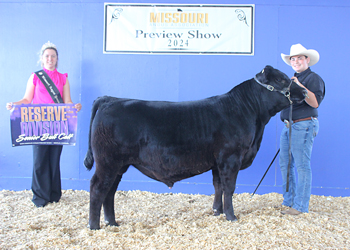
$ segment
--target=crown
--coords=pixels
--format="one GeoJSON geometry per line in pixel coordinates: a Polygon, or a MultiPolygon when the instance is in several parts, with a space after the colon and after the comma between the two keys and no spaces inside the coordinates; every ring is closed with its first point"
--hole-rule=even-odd
{"type": "Polygon", "coordinates": [[[43,45],[41,49],[41,56],[45,50],[51,48],[56,50],[57,52],[57,48],[56,45],[52,43],[49,41],[43,45]]]}

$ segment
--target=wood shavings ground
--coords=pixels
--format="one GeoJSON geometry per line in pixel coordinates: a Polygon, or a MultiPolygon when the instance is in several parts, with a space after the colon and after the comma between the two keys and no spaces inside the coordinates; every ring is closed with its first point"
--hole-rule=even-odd
{"type": "Polygon", "coordinates": [[[103,211],[101,217],[101,229],[96,231],[88,230],[89,198],[89,193],[85,191],[64,190],[60,202],[49,204],[43,208],[36,208],[31,201],[32,195],[31,191],[15,191],[1,190],[0,195],[0,249],[181,249],[350,249],[350,197],[340,197],[312,196],[310,202],[310,213],[294,216],[280,214],[281,209],[273,207],[282,203],[282,195],[275,193],[256,195],[251,199],[251,195],[246,193],[233,195],[233,205],[238,221],[234,222],[226,221],[225,215],[214,217],[211,207],[215,196],[166,193],[162,194],[140,191],[117,191],[115,198],[116,219],[120,226],[116,227],[107,226],[103,221],[103,211]]]}

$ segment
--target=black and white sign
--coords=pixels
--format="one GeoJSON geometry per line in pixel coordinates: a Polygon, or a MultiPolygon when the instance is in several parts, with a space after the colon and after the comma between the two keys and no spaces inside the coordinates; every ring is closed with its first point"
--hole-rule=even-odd
{"type": "Polygon", "coordinates": [[[187,5],[119,4],[105,3],[104,28],[104,53],[126,53],[161,54],[221,54],[254,55],[254,5],[187,5]]]}

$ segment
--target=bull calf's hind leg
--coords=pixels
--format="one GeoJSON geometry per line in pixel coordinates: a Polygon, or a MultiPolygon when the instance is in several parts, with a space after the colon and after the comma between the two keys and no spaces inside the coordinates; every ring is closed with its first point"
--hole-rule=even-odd
{"type": "Polygon", "coordinates": [[[214,215],[217,216],[223,213],[223,211],[222,196],[223,192],[220,179],[218,170],[217,169],[213,169],[212,171],[213,179],[213,183],[215,191],[214,201],[213,206],[214,215]]]}
{"type": "Polygon", "coordinates": [[[89,219],[89,225],[90,229],[100,229],[100,218],[102,203],[105,197],[101,193],[97,187],[99,183],[98,176],[97,178],[96,172],[91,179],[90,182],[90,198],[89,219]]]}
{"type": "Polygon", "coordinates": [[[104,217],[106,224],[112,226],[118,226],[118,224],[115,219],[114,201],[115,193],[121,180],[122,176],[123,175],[118,175],[115,180],[103,203],[104,217]]]}
{"type": "MultiPolygon", "coordinates": [[[[90,229],[100,229],[100,218],[102,205],[105,201],[107,195],[110,195],[111,186],[115,184],[116,174],[104,173],[100,173],[97,165],[96,171],[92,178],[90,182],[90,206],[89,221],[90,229]]],[[[111,217],[110,207],[110,202],[111,198],[109,197],[106,205],[108,217],[111,217]]],[[[114,210],[114,205],[112,209],[114,210]]]]}

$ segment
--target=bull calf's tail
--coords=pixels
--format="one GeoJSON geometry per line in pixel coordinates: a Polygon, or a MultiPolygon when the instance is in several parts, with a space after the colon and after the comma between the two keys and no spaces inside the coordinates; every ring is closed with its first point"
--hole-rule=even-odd
{"type": "Polygon", "coordinates": [[[94,159],[91,146],[91,142],[92,126],[93,121],[98,110],[101,104],[102,104],[108,101],[109,97],[105,96],[104,97],[100,97],[95,100],[93,104],[91,112],[90,125],[89,131],[88,146],[88,150],[85,157],[84,162],[85,167],[89,170],[91,170],[93,166],[94,162],[94,159]]]}

